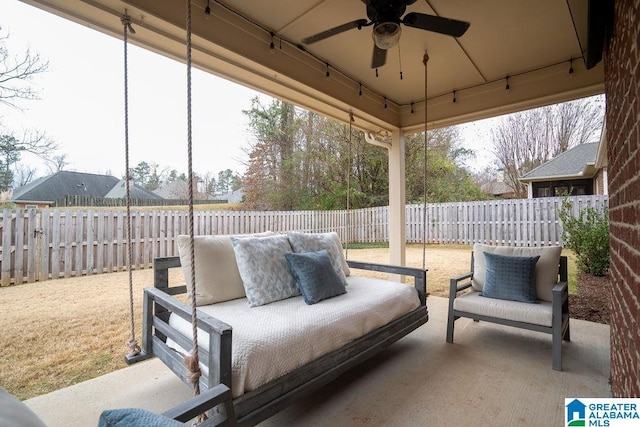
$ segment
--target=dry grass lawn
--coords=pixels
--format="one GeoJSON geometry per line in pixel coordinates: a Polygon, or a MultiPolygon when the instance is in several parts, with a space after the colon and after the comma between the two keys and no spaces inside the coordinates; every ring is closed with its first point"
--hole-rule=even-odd
{"type": "MultiPolygon", "coordinates": [[[[21,399],[26,399],[102,375],[126,366],[124,356],[128,350],[125,345],[130,333],[128,273],[122,272],[73,278],[53,280],[4,288],[0,288],[0,328],[3,337],[0,349],[0,385],[21,399]]],[[[447,296],[448,278],[469,269],[470,246],[437,246],[427,247],[428,288],[429,294],[447,296]]],[[[153,270],[134,271],[134,292],[136,337],[141,340],[141,302],[144,287],[152,286],[153,270]]],[[[349,249],[349,259],[369,262],[388,263],[388,248],[349,249]]],[[[422,245],[411,245],[407,251],[407,265],[422,267],[422,245]]],[[[180,271],[176,271],[171,280],[175,283],[184,282],[180,271]]]]}

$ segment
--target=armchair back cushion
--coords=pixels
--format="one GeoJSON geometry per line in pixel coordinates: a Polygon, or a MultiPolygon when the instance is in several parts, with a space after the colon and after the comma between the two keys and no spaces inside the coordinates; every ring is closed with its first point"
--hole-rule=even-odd
{"type": "Polygon", "coordinates": [[[544,247],[526,247],[494,246],[477,243],[473,246],[474,257],[472,286],[474,290],[482,292],[485,281],[486,264],[484,252],[494,253],[500,255],[529,257],[540,256],[535,268],[536,284],[536,291],[537,299],[545,301],[552,301],[552,289],[558,280],[559,263],[562,247],[558,246],[544,247]]]}

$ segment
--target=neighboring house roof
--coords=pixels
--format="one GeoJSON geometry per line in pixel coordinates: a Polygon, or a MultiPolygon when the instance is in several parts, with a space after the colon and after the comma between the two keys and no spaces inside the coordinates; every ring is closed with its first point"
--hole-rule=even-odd
{"type": "Polygon", "coordinates": [[[514,190],[508,186],[505,182],[496,180],[491,181],[486,183],[481,186],[481,191],[486,194],[490,194],[496,196],[510,195],[514,194],[514,190]]]}
{"type": "Polygon", "coordinates": [[[30,183],[14,190],[11,201],[18,202],[45,202],[52,203],[66,195],[90,196],[97,197],[103,197],[118,183],[118,179],[112,176],[66,171],[60,171],[49,176],[37,179],[30,183]]]}
{"type": "Polygon", "coordinates": [[[223,195],[216,196],[215,195],[214,200],[225,200],[229,203],[238,203],[242,202],[245,195],[245,194],[241,188],[230,193],[223,195]]]}
{"type": "Polygon", "coordinates": [[[595,165],[598,148],[598,143],[584,143],[576,146],[562,153],[553,159],[532,170],[519,179],[523,182],[544,181],[574,178],[591,178],[596,174],[597,170],[595,165]]]}
{"type": "Polygon", "coordinates": [[[179,179],[174,181],[170,182],[155,190],[154,189],[154,193],[162,198],[167,199],[188,199],[188,183],[185,181],[179,179]]]}
{"type": "MultiPolygon", "coordinates": [[[[130,185],[130,197],[133,199],[162,199],[162,197],[148,190],[143,187],[133,183],[133,185],[130,185]]],[[[103,197],[110,198],[126,198],[126,181],[122,179],[103,197]]]]}

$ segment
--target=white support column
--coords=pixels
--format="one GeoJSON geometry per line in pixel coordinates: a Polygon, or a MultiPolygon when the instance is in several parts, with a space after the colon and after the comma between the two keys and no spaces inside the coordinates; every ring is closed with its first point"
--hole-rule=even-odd
{"type": "Polygon", "coordinates": [[[405,212],[406,186],[405,145],[404,133],[398,129],[394,129],[392,135],[392,143],[389,149],[389,241],[390,263],[394,265],[399,265],[404,266],[406,261],[405,251],[406,247],[406,216],[405,212]]]}

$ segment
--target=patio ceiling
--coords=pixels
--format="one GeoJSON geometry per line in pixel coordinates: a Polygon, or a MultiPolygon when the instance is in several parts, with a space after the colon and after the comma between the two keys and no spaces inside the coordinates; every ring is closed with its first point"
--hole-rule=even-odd
{"type": "MultiPolygon", "coordinates": [[[[425,85],[424,53],[428,52],[427,118],[429,127],[447,126],[604,92],[604,77],[602,63],[590,70],[585,69],[567,0],[510,1],[418,0],[407,7],[407,11],[436,15],[471,22],[469,30],[459,39],[404,26],[399,45],[388,50],[386,65],[377,70],[370,68],[373,45],[370,28],[354,29],[301,48],[303,38],[335,26],[366,17],[365,4],[359,0],[210,0],[193,0],[193,61],[198,68],[341,121],[348,121],[348,111],[353,111],[356,126],[369,132],[387,133],[397,128],[410,133],[424,127],[425,85]],[[211,16],[204,13],[208,2],[211,8],[211,16]]],[[[22,0],[28,3],[116,37],[122,37],[121,16],[126,9],[132,18],[136,34],[129,35],[131,42],[172,58],[184,60],[185,1],[178,0],[22,0]]]]}

